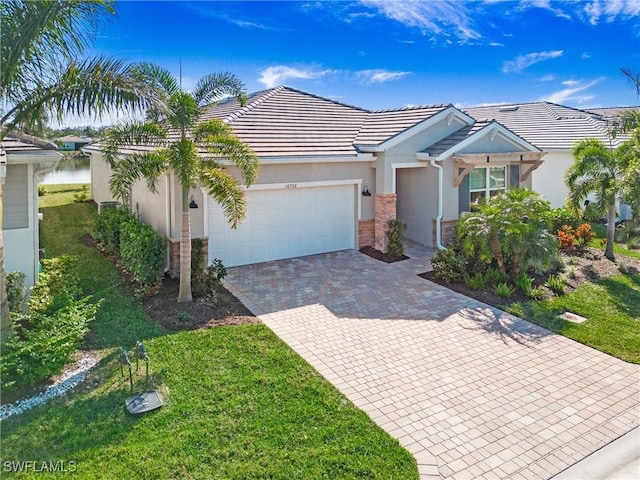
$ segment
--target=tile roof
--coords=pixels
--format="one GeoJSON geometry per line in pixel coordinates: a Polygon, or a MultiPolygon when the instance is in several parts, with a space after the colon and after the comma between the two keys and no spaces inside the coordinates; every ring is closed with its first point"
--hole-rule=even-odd
{"type": "Polygon", "coordinates": [[[471,125],[467,125],[445,138],[423,150],[423,152],[427,153],[431,156],[436,156],[440,155],[471,136],[477,133],[481,130],[495,122],[495,121],[484,120],[482,121],[478,121],[471,125]]]}
{"type": "Polygon", "coordinates": [[[600,115],[548,102],[537,102],[520,104],[487,106],[468,108],[463,111],[477,119],[495,119],[518,135],[539,148],[547,150],[560,149],[564,150],[571,149],[575,142],[584,138],[593,137],[608,142],[606,123],[600,115]]]}
{"type": "Polygon", "coordinates": [[[379,145],[402,132],[416,125],[438,113],[450,107],[452,105],[437,105],[435,106],[429,106],[411,107],[400,109],[391,110],[373,111],[369,113],[362,127],[355,140],[355,144],[372,146],[379,145]]]}

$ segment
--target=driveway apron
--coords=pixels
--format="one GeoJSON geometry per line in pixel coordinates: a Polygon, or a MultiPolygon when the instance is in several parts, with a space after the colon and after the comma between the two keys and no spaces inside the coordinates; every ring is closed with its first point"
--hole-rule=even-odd
{"type": "Polygon", "coordinates": [[[640,425],[640,366],[624,362],[416,276],[429,268],[430,249],[411,245],[408,260],[388,265],[353,250],[232,268],[224,284],[275,333],[416,457],[421,479],[452,478],[530,479],[551,477],[640,425]]]}

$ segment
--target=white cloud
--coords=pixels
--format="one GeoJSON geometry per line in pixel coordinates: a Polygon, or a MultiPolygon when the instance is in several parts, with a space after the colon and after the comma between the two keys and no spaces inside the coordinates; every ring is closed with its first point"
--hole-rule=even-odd
{"type": "Polygon", "coordinates": [[[586,103],[595,97],[595,95],[587,92],[586,91],[602,81],[602,77],[588,82],[584,81],[569,80],[561,83],[568,88],[566,88],[552,93],[540,99],[540,100],[555,103],[560,103],[573,102],[579,104],[586,103]]]}
{"type": "Polygon", "coordinates": [[[510,73],[514,72],[517,73],[534,64],[539,62],[552,59],[557,58],[563,55],[563,50],[555,50],[557,51],[537,52],[519,56],[514,60],[504,62],[502,71],[505,73],[510,73]]]}
{"type": "Polygon", "coordinates": [[[551,74],[547,74],[537,79],[538,82],[547,82],[555,80],[555,76],[551,74]]]}
{"type": "Polygon", "coordinates": [[[360,81],[367,84],[378,83],[383,83],[391,81],[398,80],[409,74],[410,72],[391,71],[380,69],[373,69],[369,70],[363,70],[355,72],[356,78],[360,81]]]}
{"type": "Polygon", "coordinates": [[[401,1],[393,0],[360,0],[361,4],[375,9],[387,17],[409,27],[419,28],[424,35],[443,35],[448,36],[452,35],[458,38],[461,43],[465,43],[471,40],[482,38],[482,35],[471,27],[471,18],[467,9],[463,2],[447,0],[437,1],[405,0],[401,1]]]}
{"type": "Polygon", "coordinates": [[[625,19],[640,16],[640,0],[608,0],[604,1],[598,0],[593,0],[585,5],[583,10],[589,22],[593,25],[597,25],[603,17],[608,22],[612,22],[618,17],[625,19]]]}
{"type": "Polygon", "coordinates": [[[314,79],[322,77],[334,72],[328,69],[321,70],[316,67],[311,66],[295,67],[281,65],[269,67],[261,71],[261,75],[259,82],[263,84],[268,88],[272,88],[283,83],[285,81],[291,79],[314,79]]]}
{"type": "Polygon", "coordinates": [[[496,42],[493,41],[489,43],[489,46],[496,47],[505,47],[505,45],[504,43],[496,42]]]}
{"type": "Polygon", "coordinates": [[[591,58],[591,54],[587,52],[585,52],[581,55],[581,59],[585,60],[591,58]]]}

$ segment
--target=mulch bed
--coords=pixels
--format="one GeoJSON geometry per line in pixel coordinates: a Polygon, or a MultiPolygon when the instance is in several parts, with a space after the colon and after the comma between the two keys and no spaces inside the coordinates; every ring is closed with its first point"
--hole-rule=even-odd
{"type": "Polygon", "coordinates": [[[170,331],[204,329],[225,325],[242,325],[260,323],[259,319],[250,312],[238,299],[222,286],[215,293],[199,298],[194,298],[192,302],[178,303],[179,279],[170,277],[166,275],[160,284],[145,292],[141,293],[138,285],[122,265],[118,255],[106,251],[98,245],[91,235],[87,234],[80,238],[81,243],[97,249],[117,266],[125,288],[136,297],[152,320],[170,331]]]}
{"type": "MultiPolygon", "coordinates": [[[[575,276],[574,278],[567,277],[567,294],[586,282],[594,282],[621,273],[617,265],[606,258],[601,250],[589,247],[571,254],[575,276]]],[[[485,303],[499,307],[516,302],[529,300],[518,288],[510,298],[500,297],[493,293],[490,288],[479,290],[470,289],[464,282],[459,282],[450,284],[436,278],[433,271],[418,274],[421,277],[446,287],[457,292],[485,303]]],[[[633,274],[640,273],[640,259],[637,259],[616,254],[616,260],[624,264],[628,273],[633,274]]],[[[545,283],[547,277],[534,278],[534,285],[541,285],[545,283]]],[[[544,286],[546,293],[545,298],[551,298],[555,295],[544,286]]]]}
{"type": "Polygon", "coordinates": [[[382,261],[386,263],[393,263],[404,260],[408,259],[409,257],[405,255],[397,256],[382,252],[370,246],[365,246],[367,247],[363,247],[358,251],[375,259],[382,261]]]}

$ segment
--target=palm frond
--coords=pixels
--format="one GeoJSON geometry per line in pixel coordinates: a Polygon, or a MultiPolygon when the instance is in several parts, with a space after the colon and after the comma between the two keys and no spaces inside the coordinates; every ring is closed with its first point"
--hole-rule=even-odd
{"type": "Polygon", "coordinates": [[[208,152],[215,158],[222,158],[228,160],[239,169],[244,182],[248,186],[254,183],[257,177],[259,168],[259,162],[257,156],[250,147],[235,136],[230,126],[217,119],[212,119],[197,126],[194,130],[194,138],[200,143],[207,148],[208,152]]]}
{"type": "Polygon", "coordinates": [[[206,165],[200,170],[199,177],[200,183],[206,188],[208,192],[222,208],[225,217],[232,228],[236,228],[246,214],[246,202],[244,188],[239,182],[224,169],[215,167],[210,165],[206,165]]]}
{"type": "Polygon", "coordinates": [[[181,184],[186,187],[192,187],[197,178],[200,160],[197,146],[192,140],[185,138],[171,143],[168,148],[168,158],[169,164],[179,178],[181,184]]]}
{"type": "Polygon", "coordinates": [[[124,203],[128,203],[129,192],[136,181],[141,179],[145,179],[147,187],[153,193],[157,193],[157,183],[160,175],[166,171],[168,167],[168,163],[167,159],[168,155],[167,150],[159,150],[152,152],[138,153],[126,156],[112,166],[112,175],[109,181],[110,190],[115,197],[121,199],[124,203]]]}
{"type": "Polygon", "coordinates": [[[193,97],[199,107],[205,107],[226,97],[234,97],[238,99],[243,106],[246,101],[245,86],[241,80],[233,74],[228,72],[221,72],[206,75],[200,79],[192,93],[193,97]]]}
{"type": "Polygon", "coordinates": [[[629,82],[633,84],[636,90],[636,94],[640,97],[640,71],[635,70],[631,68],[625,67],[621,67],[621,73],[626,77],[629,82]]]}
{"type": "Polygon", "coordinates": [[[105,160],[112,166],[118,162],[121,151],[126,148],[134,146],[165,147],[167,144],[168,131],[158,124],[152,123],[132,122],[130,123],[117,125],[108,129],[104,135],[104,139],[102,143],[104,156],[105,160]]]}
{"type": "Polygon", "coordinates": [[[3,123],[13,125],[34,125],[42,113],[49,113],[54,118],[60,120],[66,115],[87,115],[100,117],[115,110],[134,112],[153,104],[155,97],[153,89],[148,85],[132,77],[132,66],[121,60],[99,57],[68,64],[64,70],[60,72],[51,84],[40,84],[26,90],[14,106],[2,118],[3,123]]]}

